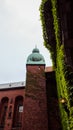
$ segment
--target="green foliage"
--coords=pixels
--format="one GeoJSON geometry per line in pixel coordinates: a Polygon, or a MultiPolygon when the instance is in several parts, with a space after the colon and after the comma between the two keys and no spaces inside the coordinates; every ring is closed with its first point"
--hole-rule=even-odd
{"type": "MultiPolygon", "coordinates": [[[[66,77],[65,75],[65,71],[64,56],[64,48],[63,50],[64,46],[62,45],[61,44],[60,35],[60,31],[58,18],[57,9],[57,1],[55,0],[51,0],[52,4],[52,11],[54,22],[54,26],[56,41],[56,53],[57,51],[56,62],[57,66],[56,69],[56,73],[57,87],[59,100],[61,98],[65,98],[66,100],[66,106],[69,111],[70,111],[69,99],[68,90],[68,84],[65,77],[66,77]]],[[[67,129],[69,130],[70,128],[69,123],[68,114],[64,108],[63,109],[62,104],[59,104],[61,113],[62,124],[63,130],[67,130],[67,129]]]]}
{"type": "Polygon", "coordinates": [[[57,43],[57,47],[60,47],[61,43],[60,38],[60,33],[59,24],[57,12],[57,1],[55,0],[51,0],[52,6],[52,12],[54,21],[53,21],[55,33],[56,43],[57,43]]]}
{"type": "Polygon", "coordinates": [[[45,27],[45,22],[43,14],[44,8],[43,10],[44,7],[43,6],[47,0],[43,0],[40,7],[40,16],[42,23],[43,36],[43,37],[45,40],[44,41],[44,45],[49,49],[51,47],[45,43],[47,43],[47,38],[48,38],[45,27]],[[46,45],[47,45],[48,46],[46,46],[46,45]]]}
{"type": "Polygon", "coordinates": [[[46,30],[46,25],[44,17],[44,4],[49,0],[42,0],[42,2],[40,8],[40,16],[42,23],[43,36],[44,40],[44,45],[50,52],[53,65],[53,68],[55,66],[53,61],[54,59],[54,53],[53,49],[48,43],[48,36],[46,30]]]}
{"type": "Polygon", "coordinates": [[[48,37],[49,38],[47,34],[45,21],[44,14],[44,4],[49,0],[42,0],[40,11],[40,14],[42,23],[43,35],[44,41],[44,45],[45,45],[48,50],[49,48],[52,58],[53,64],[55,69],[56,75],[57,87],[58,95],[59,103],[60,111],[61,115],[62,125],[63,130],[73,130],[73,107],[70,107],[69,89],[72,89],[73,87],[73,86],[71,87],[70,88],[67,80],[66,77],[67,72],[66,71],[65,59],[63,58],[65,58],[64,55],[64,46],[61,42],[60,35],[59,20],[57,12],[57,1],[55,0],[51,0],[52,10],[52,14],[53,20],[54,30],[56,42],[56,61],[55,61],[56,63],[54,63],[54,51],[52,51],[53,46],[49,45],[48,41],[48,37]],[[69,116],[68,114],[64,107],[60,101],[61,98],[65,98],[66,100],[66,107],[68,110],[70,114],[69,116]],[[56,66],[54,65],[56,64],[56,66]]]}

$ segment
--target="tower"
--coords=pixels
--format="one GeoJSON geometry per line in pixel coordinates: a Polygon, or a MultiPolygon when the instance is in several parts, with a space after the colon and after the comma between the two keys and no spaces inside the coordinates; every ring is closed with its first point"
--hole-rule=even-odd
{"type": "Polygon", "coordinates": [[[34,48],[31,54],[28,56],[26,66],[27,73],[26,76],[26,85],[25,96],[24,105],[25,103],[24,108],[24,129],[27,130],[48,130],[48,125],[47,108],[47,103],[46,92],[45,75],[44,68],[45,70],[45,62],[44,58],[40,53],[38,48],[34,48]]]}

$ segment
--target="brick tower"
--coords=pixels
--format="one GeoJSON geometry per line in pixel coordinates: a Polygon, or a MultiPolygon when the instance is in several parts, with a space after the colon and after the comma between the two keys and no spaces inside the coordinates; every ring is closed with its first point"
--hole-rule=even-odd
{"type": "Polygon", "coordinates": [[[27,72],[26,79],[26,85],[25,96],[24,105],[25,103],[24,108],[24,129],[27,130],[48,130],[48,125],[47,108],[47,103],[46,92],[45,75],[45,71],[44,73],[45,67],[45,61],[43,57],[40,53],[38,49],[36,48],[34,48],[32,52],[33,53],[29,55],[27,59],[26,68],[27,72]]]}

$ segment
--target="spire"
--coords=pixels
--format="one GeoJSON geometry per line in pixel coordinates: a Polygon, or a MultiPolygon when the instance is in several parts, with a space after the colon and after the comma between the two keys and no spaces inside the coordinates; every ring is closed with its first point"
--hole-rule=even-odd
{"type": "Polygon", "coordinates": [[[37,45],[35,45],[35,48],[37,48],[37,45]]]}

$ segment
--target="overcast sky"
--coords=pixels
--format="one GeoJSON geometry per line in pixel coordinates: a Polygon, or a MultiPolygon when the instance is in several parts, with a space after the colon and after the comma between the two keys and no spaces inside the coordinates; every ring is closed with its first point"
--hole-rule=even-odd
{"type": "Polygon", "coordinates": [[[50,56],[48,50],[44,47],[43,42],[42,29],[41,25],[39,8],[41,1],[42,0],[0,0],[0,84],[3,83],[22,81],[26,80],[25,79],[26,67],[26,61],[28,56],[32,51],[36,44],[38,49],[39,47],[40,52],[44,57],[45,58],[46,66],[51,66],[52,64],[50,58],[50,56]]]}

